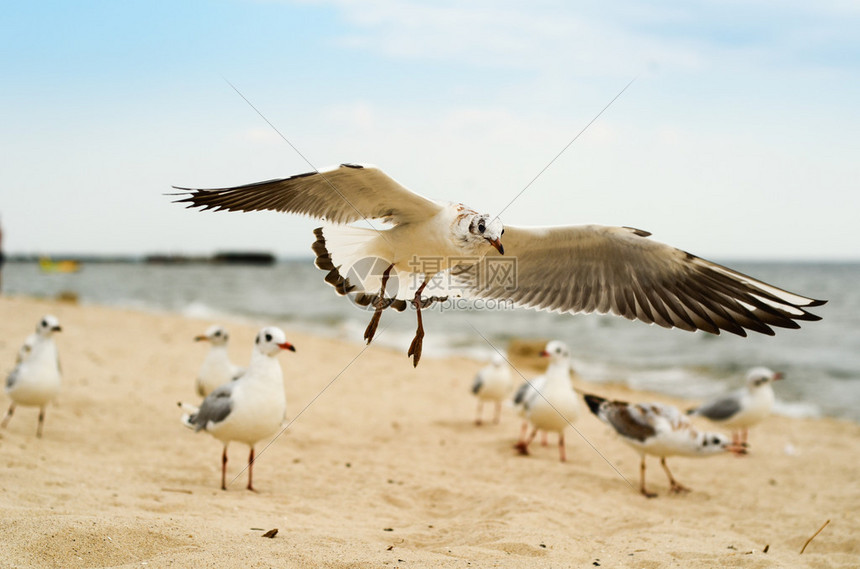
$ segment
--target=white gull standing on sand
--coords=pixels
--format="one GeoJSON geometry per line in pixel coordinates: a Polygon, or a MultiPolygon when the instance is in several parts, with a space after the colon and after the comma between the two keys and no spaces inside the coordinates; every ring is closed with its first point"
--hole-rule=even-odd
{"type": "Polygon", "coordinates": [[[29,406],[36,406],[40,408],[36,437],[42,436],[46,405],[59,395],[61,384],[61,372],[56,344],[52,337],[54,333],[61,331],[61,327],[57,318],[51,315],[46,315],[37,324],[35,333],[27,337],[24,344],[19,350],[16,365],[6,380],[5,389],[12,401],[0,425],[5,428],[14,413],[16,405],[29,406]]]}
{"type": "Polygon", "coordinates": [[[226,490],[227,449],[230,442],[235,441],[247,444],[250,448],[248,463],[248,480],[247,489],[254,490],[252,483],[252,473],[254,458],[254,444],[278,431],[285,417],[286,405],[282,371],[276,357],[282,350],[296,351],[294,347],[286,341],[284,332],[276,327],[266,327],[258,332],[247,372],[238,379],[224,384],[217,388],[204,399],[199,408],[180,403],[188,412],[182,416],[182,424],[196,431],[204,430],[223,443],[221,489],[226,490]]]}
{"type": "Polygon", "coordinates": [[[420,358],[424,334],[421,310],[451,295],[510,302],[518,306],[566,313],[607,312],[664,326],[718,333],[723,330],[746,337],[747,330],[773,335],[773,327],[799,328],[797,321],[821,319],[803,309],[826,302],[794,294],[648,238],[648,232],[632,228],[591,225],[547,227],[504,226],[497,217],[475,211],[461,203],[437,202],[412,192],[375,167],[345,163],[336,168],[234,187],[209,189],[175,188],[184,192],[178,201],[192,208],[237,211],[272,210],[307,215],[324,220],[326,225],[315,230],[316,266],[328,273],[325,279],[341,295],[349,294],[357,304],[376,308],[364,334],[368,344],[374,337],[382,311],[390,306],[401,312],[411,303],[416,311],[418,327],[408,352],[416,366],[420,358]],[[354,227],[346,224],[381,219],[387,227],[354,227]]]}
{"type": "Polygon", "coordinates": [[[700,431],[694,427],[687,417],[674,407],[659,403],[646,403],[632,404],[621,401],[613,401],[587,393],[584,398],[592,413],[615,430],[624,442],[640,453],[640,492],[648,498],[656,497],[656,493],[647,492],[645,484],[645,455],[659,456],[661,464],[669,480],[671,493],[686,492],[690,490],[678,483],[671,474],[666,463],[666,456],[705,457],[727,452],[742,454],[746,452],[745,446],[736,444],[722,434],[700,431]]]}
{"type": "Polygon", "coordinates": [[[527,437],[521,436],[521,440],[514,446],[523,454],[528,454],[528,447],[539,431],[558,433],[559,456],[561,461],[566,461],[564,434],[565,429],[578,419],[580,411],[579,398],[571,386],[569,349],[562,341],[550,341],[540,355],[551,359],[546,372],[532,383],[533,388],[523,401],[524,415],[532,427],[532,431],[527,437]]]}
{"type": "Polygon", "coordinates": [[[196,390],[201,397],[205,397],[220,385],[236,379],[244,373],[245,369],[232,363],[230,359],[227,346],[229,341],[229,335],[226,329],[218,325],[212,325],[207,329],[205,334],[196,336],[194,341],[206,341],[210,343],[210,347],[198,372],[196,380],[196,390]]]}
{"type": "Polygon", "coordinates": [[[773,406],[775,399],[772,382],[783,378],[782,374],[765,367],[755,367],[748,371],[745,387],[730,393],[715,398],[704,403],[700,407],[688,410],[687,415],[702,416],[721,426],[731,429],[734,442],[739,443],[747,443],[748,429],[761,421],[769,415],[773,406]]]}
{"type": "Polygon", "coordinates": [[[510,367],[501,355],[494,353],[490,364],[484,367],[476,374],[471,391],[478,398],[478,403],[475,422],[477,426],[482,424],[482,410],[484,402],[491,401],[495,407],[493,423],[498,425],[500,418],[502,403],[508,396],[513,386],[510,371],[510,367]]]}

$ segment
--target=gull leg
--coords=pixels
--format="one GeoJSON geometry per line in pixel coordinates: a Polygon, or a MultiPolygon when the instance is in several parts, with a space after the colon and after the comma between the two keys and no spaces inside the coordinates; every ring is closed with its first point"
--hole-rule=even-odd
{"type": "Polygon", "coordinates": [[[389,278],[390,272],[394,266],[392,263],[382,274],[381,288],[379,296],[374,303],[375,307],[375,311],[364,333],[364,338],[367,344],[370,344],[376,332],[381,316],[381,314],[385,307],[385,291],[387,282],[389,278]]]}
{"type": "Polygon", "coordinates": [[[482,411],[483,403],[484,402],[479,399],[477,404],[477,408],[475,424],[479,427],[482,423],[482,411]]]}
{"type": "Polygon", "coordinates": [[[544,430],[541,434],[541,445],[545,447],[548,446],[548,433],[544,430]]]}
{"type": "Polygon", "coordinates": [[[42,436],[43,427],[45,415],[45,406],[40,407],[40,412],[38,417],[38,421],[37,432],[36,434],[37,438],[41,438],[42,436]]]}
{"type": "Polygon", "coordinates": [[[564,431],[560,431],[558,437],[558,442],[560,458],[560,462],[566,462],[566,453],[564,437],[564,431]]]}
{"type": "Polygon", "coordinates": [[[227,454],[227,445],[225,444],[223,448],[222,457],[222,468],[221,487],[222,491],[227,489],[226,484],[226,475],[227,459],[228,461],[227,454]]]}
{"type": "Polygon", "coordinates": [[[528,426],[529,424],[527,420],[523,420],[522,422],[520,436],[518,442],[519,443],[523,443],[525,440],[527,436],[528,432],[528,426]]]}
{"type": "Polygon", "coordinates": [[[423,320],[421,310],[421,294],[426,286],[428,281],[425,280],[416,292],[412,302],[416,309],[417,313],[417,322],[418,324],[415,336],[409,348],[408,355],[413,357],[413,367],[417,367],[422,352],[424,332],[423,325],[423,320]]]}
{"type": "Polygon", "coordinates": [[[529,455],[528,446],[534,439],[537,434],[538,430],[537,428],[534,428],[528,438],[517,443],[514,448],[518,450],[521,455],[529,455]]]}
{"type": "Polygon", "coordinates": [[[15,408],[15,404],[16,403],[12,402],[0,424],[0,427],[4,428],[6,427],[14,412],[15,408]]]}
{"type": "Polygon", "coordinates": [[[495,410],[493,422],[495,424],[499,424],[500,420],[501,411],[502,405],[502,403],[497,401],[495,404],[495,410]]]}
{"type": "Polygon", "coordinates": [[[661,457],[661,464],[668,477],[670,484],[670,492],[675,494],[680,493],[689,492],[690,489],[678,483],[673,477],[666,464],[665,457],[661,457]]]}
{"type": "Polygon", "coordinates": [[[657,494],[652,492],[647,492],[645,484],[645,475],[646,469],[645,456],[644,453],[641,457],[640,472],[640,491],[645,497],[649,498],[653,498],[657,497],[657,494]]]}
{"type": "Polygon", "coordinates": [[[255,453],[254,448],[255,447],[251,446],[248,461],[248,482],[247,489],[251,491],[257,491],[253,487],[252,482],[253,466],[255,459],[255,453]]]}

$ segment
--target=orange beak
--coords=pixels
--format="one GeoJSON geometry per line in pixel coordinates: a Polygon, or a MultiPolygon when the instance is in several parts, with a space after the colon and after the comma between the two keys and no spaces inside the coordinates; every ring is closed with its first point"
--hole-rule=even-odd
{"type": "Polygon", "coordinates": [[[785,378],[784,374],[780,372],[775,372],[774,375],[773,380],[781,380],[785,378]]]}
{"type": "Polygon", "coordinates": [[[285,342],[277,345],[282,349],[289,350],[289,351],[296,352],[296,351],[295,347],[291,344],[287,342],[285,342]]]}
{"type": "Polygon", "coordinates": [[[201,335],[199,335],[194,338],[194,341],[207,341],[209,340],[207,336],[201,335]]]}
{"type": "Polygon", "coordinates": [[[504,255],[504,248],[500,240],[501,239],[494,239],[492,240],[488,239],[488,242],[502,255],[504,255]]]}
{"type": "Polygon", "coordinates": [[[549,357],[550,355],[546,350],[542,350],[539,355],[541,356],[539,357],[549,357]]]}

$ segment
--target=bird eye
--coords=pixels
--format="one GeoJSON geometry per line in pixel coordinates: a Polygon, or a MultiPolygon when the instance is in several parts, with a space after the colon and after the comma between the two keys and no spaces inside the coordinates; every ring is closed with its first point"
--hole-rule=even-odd
{"type": "Polygon", "coordinates": [[[219,330],[214,333],[215,338],[216,337],[222,336],[221,335],[221,331],[219,330]]]}
{"type": "Polygon", "coordinates": [[[272,337],[270,333],[269,335],[268,332],[265,336],[265,340],[266,342],[270,342],[272,341],[272,337]]]}
{"type": "Polygon", "coordinates": [[[712,443],[716,445],[717,444],[719,444],[719,439],[716,437],[715,436],[712,440],[712,443]]]}
{"type": "Polygon", "coordinates": [[[484,233],[486,228],[484,223],[483,222],[479,222],[478,227],[478,229],[480,233],[484,233]]]}
{"type": "Polygon", "coordinates": [[[43,320],[41,324],[44,327],[48,327],[48,323],[47,320],[43,320]]]}

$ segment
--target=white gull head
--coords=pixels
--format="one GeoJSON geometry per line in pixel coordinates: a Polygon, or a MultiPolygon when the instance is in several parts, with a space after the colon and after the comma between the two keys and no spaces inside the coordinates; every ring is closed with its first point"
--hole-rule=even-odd
{"type": "Polygon", "coordinates": [[[550,365],[560,363],[568,363],[570,358],[569,350],[566,344],[557,340],[549,342],[541,353],[540,356],[550,358],[550,365]]]}
{"type": "Polygon", "coordinates": [[[741,454],[746,454],[745,449],[732,441],[729,437],[721,433],[705,432],[699,432],[696,436],[696,444],[695,451],[696,455],[708,455],[726,452],[731,452],[741,454]]]}
{"type": "Polygon", "coordinates": [[[205,335],[195,336],[195,341],[208,341],[212,343],[212,345],[226,345],[229,339],[229,335],[226,329],[218,325],[212,325],[207,329],[205,335]]]}
{"type": "Polygon", "coordinates": [[[45,315],[39,322],[36,327],[36,332],[39,336],[46,337],[50,337],[55,332],[61,331],[61,327],[58,319],[52,315],[45,315]]]}
{"type": "Polygon", "coordinates": [[[782,379],[782,374],[778,372],[775,372],[765,367],[756,367],[749,370],[746,379],[747,386],[751,390],[756,389],[769,384],[776,380],[782,379]]]}
{"type": "Polygon", "coordinates": [[[469,252],[482,255],[487,253],[487,247],[494,247],[501,254],[505,254],[501,239],[504,229],[502,222],[488,214],[481,214],[465,208],[458,217],[454,227],[454,234],[469,252]]]}
{"type": "Polygon", "coordinates": [[[273,357],[278,354],[281,350],[285,350],[296,351],[293,345],[287,342],[284,332],[279,328],[272,326],[261,329],[255,338],[255,350],[266,356],[273,357]]]}

